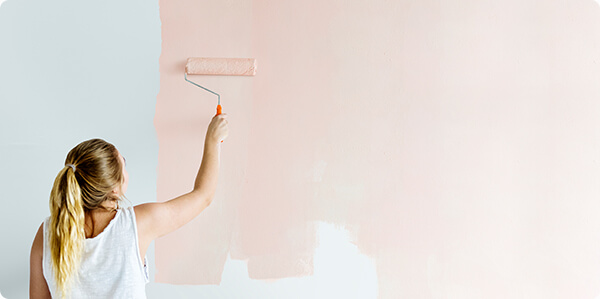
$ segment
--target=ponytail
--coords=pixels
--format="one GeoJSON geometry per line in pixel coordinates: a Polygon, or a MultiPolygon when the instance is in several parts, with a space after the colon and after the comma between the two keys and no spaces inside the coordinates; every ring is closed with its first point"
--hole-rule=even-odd
{"type": "Polygon", "coordinates": [[[85,239],[85,228],[84,230],[85,218],[84,209],[81,196],[81,189],[75,175],[76,167],[72,164],[66,166],[60,171],[55,180],[50,197],[50,210],[51,214],[49,232],[49,242],[51,254],[51,260],[54,270],[54,276],[57,286],[62,298],[65,298],[72,282],[77,276],[83,249],[83,243],[85,239]]]}
{"type": "Polygon", "coordinates": [[[102,203],[108,200],[116,200],[120,198],[112,192],[124,182],[123,167],[117,149],[111,144],[101,139],[92,139],[80,143],[69,152],[66,158],[64,168],[57,174],[50,196],[50,204],[49,244],[51,256],[51,263],[56,284],[57,291],[63,298],[68,297],[73,284],[77,282],[80,264],[84,248],[85,234],[85,215],[90,211],[104,208],[102,203]]]}

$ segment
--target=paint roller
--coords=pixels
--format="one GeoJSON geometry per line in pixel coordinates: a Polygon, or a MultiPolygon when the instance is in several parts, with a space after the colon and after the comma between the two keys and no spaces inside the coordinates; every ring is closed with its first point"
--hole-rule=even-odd
{"type": "Polygon", "coordinates": [[[217,96],[218,98],[217,115],[221,114],[222,110],[219,94],[198,84],[187,79],[187,75],[214,75],[237,76],[254,76],[256,73],[257,64],[256,59],[250,58],[188,58],[185,69],[185,80],[190,83],[207,91],[217,96]]]}

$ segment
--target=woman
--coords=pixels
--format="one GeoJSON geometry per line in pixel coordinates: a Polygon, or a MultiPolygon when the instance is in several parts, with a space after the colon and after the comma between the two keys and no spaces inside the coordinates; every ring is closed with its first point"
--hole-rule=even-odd
{"type": "Polygon", "coordinates": [[[202,162],[195,181],[194,188],[191,192],[165,202],[143,204],[127,208],[119,208],[119,203],[127,189],[128,174],[125,168],[125,160],[113,145],[100,139],[93,139],[80,143],[68,153],[64,167],[56,177],[50,198],[50,216],[41,225],[33,242],[30,259],[30,298],[145,298],[145,284],[149,281],[145,256],[147,248],[152,241],[179,228],[193,219],[211,203],[216,189],[219,166],[219,146],[228,134],[227,115],[221,114],[213,118],[207,129],[202,162]]]}

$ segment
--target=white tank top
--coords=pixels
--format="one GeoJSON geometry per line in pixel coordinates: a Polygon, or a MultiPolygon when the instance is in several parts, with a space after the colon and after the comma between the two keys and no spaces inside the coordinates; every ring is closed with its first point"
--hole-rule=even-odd
{"type": "MultiPolygon", "coordinates": [[[[145,256],[143,262],[139,253],[138,236],[135,215],[133,207],[119,209],[104,231],[95,237],[84,240],[84,246],[79,274],[79,283],[73,283],[70,298],[146,298],[145,291],[145,284],[150,280],[145,256]]],[[[61,298],[55,282],[53,268],[48,240],[49,236],[48,232],[49,216],[44,222],[43,273],[53,298],[61,298]]]]}

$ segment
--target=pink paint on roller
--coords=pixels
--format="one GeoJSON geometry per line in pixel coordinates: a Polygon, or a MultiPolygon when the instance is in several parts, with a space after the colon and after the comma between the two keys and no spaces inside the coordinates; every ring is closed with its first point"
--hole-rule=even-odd
{"type": "Polygon", "coordinates": [[[188,58],[185,70],[187,74],[208,75],[227,75],[250,76],[254,76],[256,73],[257,64],[256,59],[248,58],[188,58]]]}

